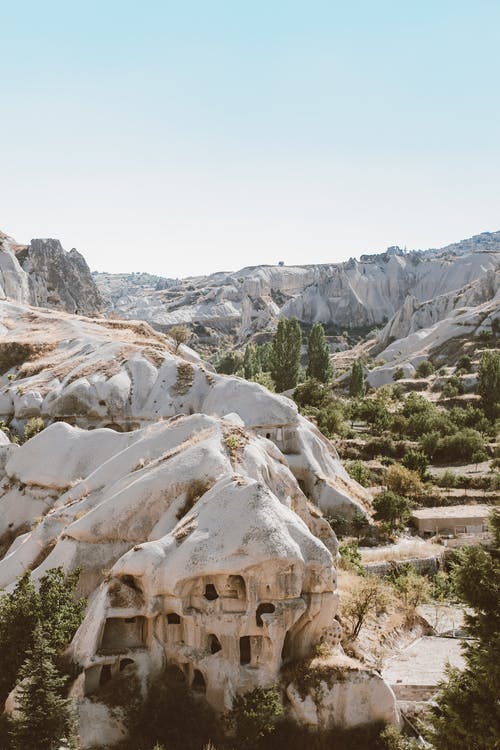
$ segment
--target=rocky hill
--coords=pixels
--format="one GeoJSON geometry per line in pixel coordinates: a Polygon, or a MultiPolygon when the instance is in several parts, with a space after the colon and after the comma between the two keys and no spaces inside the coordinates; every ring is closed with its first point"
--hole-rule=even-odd
{"type": "MultiPolygon", "coordinates": [[[[305,266],[266,266],[248,267],[233,273],[221,273],[177,281],[166,278],[163,289],[120,283],[113,275],[97,274],[95,278],[110,312],[125,317],[145,320],[160,330],[179,323],[190,325],[203,343],[219,345],[222,337],[234,345],[241,344],[254,334],[272,331],[280,315],[295,316],[306,325],[320,320],[332,330],[356,329],[384,325],[398,313],[410,297],[421,305],[437,298],[447,297],[447,303],[441,307],[446,313],[463,303],[458,291],[482,281],[492,272],[497,271],[500,263],[500,232],[482,234],[440,249],[406,252],[397,247],[389,248],[385,253],[361,256],[359,260],[353,258],[343,263],[305,266]]],[[[478,296],[483,300],[487,292],[487,282],[478,296]]]]}
{"type": "Polygon", "coordinates": [[[36,306],[60,309],[73,313],[92,314],[96,313],[104,306],[101,297],[84,258],[75,248],[66,253],[57,239],[32,239],[29,245],[21,245],[0,231],[0,299],[7,298],[36,306]]]}
{"type": "Polygon", "coordinates": [[[378,673],[337,650],[342,631],[335,618],[338,602],[335,567],[338,540],[320,511],[347,516],[369,509],[367,492],[346,474],[331,443],[307,420],[299,415],[293,402],[243,379],[215,374],[185,345],[174,351],[173,342],[144,323],[96,319],[0,301],[0,415],[13,436],[22,434],[27,423],[48,426],[22,445],[15,445],[0,431],[0,586],[10,591],[21,574],[30,569],[35,580],[54,567],[81,571],[79,591],[89,597],[88,611],[67,652],[76,668],[70,693],[78,717],[81,748],[114,745],[126,737],[127,696],[146,694],[153,678],[169,664],[220,713],[228,710],[236,693],[277,683],[288,697],[290,717],[300,722],[314,714],[316,725],[350,727],[375,721],[398,722],[394,694],[378,673]],[[306,657],[319,642],[328,644],[328,660],[318,665],[321,688],[305,696],[292,671],[282,671],[283,664],[306,657]]]}

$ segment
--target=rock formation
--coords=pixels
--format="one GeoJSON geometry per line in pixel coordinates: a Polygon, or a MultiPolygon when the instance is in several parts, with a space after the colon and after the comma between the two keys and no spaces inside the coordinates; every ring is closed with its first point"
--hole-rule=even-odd
{"type": "Polygon", "coordinates": [[[292,267],[282,266],[263,266],[249,267],[233,273],[219,273],[204,277],[188,278],[181,281],[166,280],[166,290],[120,284],[112,274],[98,274],[95,278],[106,300],[107,309],[128,318],[143,319],[160,329],[179,323],[191,325],[201,341],[211,334],[215,343],[224,335],[229,342],[241,344],[253,334],[273,331],[279,315],[292,316],[307,324],[319,321],[341,330],[362,327],[368,328],[383,324],[396,315],[410,295],[420,304],[447,295],[449,312],[457,292],[467,286],[480,282],[499,266],[500,232],[482,234],[439,250],[405,252],[396,247],[380,254],[364,255],[358,260],[352,259],[343,263],[292,267]]]}
{"type": "Polygon", "coordinates": [[[33,239],[29,245],[20,245],[6,235],[0,232],[0,298],[8,298],[18,302],[44,307],[61,309],[72,313],[93,314],[99,311],[103,305],[98,289],[83,256],[74,249],[66,253],[57,239],[33,239]]]}
{"type": "MultiPolygon", "coordinates": [[[[228,710],[236,693],[278,684],[292,697],[298,688],[283,667],[309,655],[315,644],[326,640],[333,648],[329,663],[321,668],[329,690],[307,700],[316,706],[318,728],[334,723],[346,727],[380,719],[397,721],[393,692],[374,674],[355,662],[338,681],[340,627],[335,618],[337,603],[335,564],[338,541],[318,508],[347,515],[367,505],[365,491],[346,475],[331,444],[297,412],[294,402],[241,379],[213,374],[186,346],[174,355],[167,339],[142,323],[91,319],[2,301],[0,308],[2,346],[0,360],[0,412],[13,430],[21,431],[28,418],[41,417],[49,426],[20,447],[2,440],[0,447],[0,587],[10,590],[21,573],[30,569],[35,580],[52,568],[81,569],[80,592],[90,598],[87,614],[67,653],[81,671],[70,689],[80,721],[82,748],[115,744],[126,736],[126,706],[108,703],[124,683],[145,696],[155,676],[169,665],[220,713],[228,710]],[[359,707],[351,712],[341,708],[347,698],[359,707]]],[[[300,721],[304,710],[296,697],[291,716],[300,721]]]]}

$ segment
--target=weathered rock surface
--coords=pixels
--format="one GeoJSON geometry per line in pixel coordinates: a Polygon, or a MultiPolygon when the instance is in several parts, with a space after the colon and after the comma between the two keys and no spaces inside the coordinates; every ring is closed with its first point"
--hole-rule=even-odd
{"type": "Polygon", "coordinates": [[[11,238],[0,232],[0,298],[7,298],[19,302],[37,306],[61,309],[72,313],[93,314],[99,311],[103,306],[99,291],[83,256],[75,248],[66,253],[57,239],[33,239],[29,245],[20,245],[11,238]]]}
{"type": "Polygon", "coordinates": [[[65,310],[72,313],[89,314],[98,312],[102,307],[102,301],[98,290],[84,257],[74,248],[68,252],[64,251],[59,241],[54,239],[34,239],[27,248],[18,252],[17,257],[23,268],[28,274],[32,304],[41,307],[52,307],[65,310]]]}
{"type": "MultiPolygon", "coordinates": [[[[294,316],[305,323],[321,322],[348,329],[378,325],[394,317],[410,295],[420,304],[444,295],[450,296],[445,311],[453,309],[453,294],[467,285],[476,283],[499,266],[500,232],[482,234],[439,250],[404,252],[398,248],[390,248],[386,253],[362,256],[343,263],[292,267],[282,266],[261,266],[245,268],[235,273],[219,273],[204,277],[189,278],[181,281],[166,280],[166,289],[159,291],[149,288],[118,284],[113,274],[97,274],[95,278],[106,300],[107,309],[129,318],[143,319],[160,328],[182,323],[229,335],[234,342],[241,342],[253,333],[273,330],[279,315],[294,316]]],[[[204,334],[197,331],[201,341],[204,334]]]]}
{"type": "Polygon", "coordinates": [[[181,346],[181,357],[172,353],[167,339],[144,324],[105,320],[92,320],[48,310],[24,307],[5,301],[0,303],[0,318],[4,325],[0,363],[0,417],[21,433],[28,418],[41,417],[46,424],[63,421],[85,428],[111,427],[116,430],[129,431],[178,415],[203,414],[236,420],[253,433],[273,442],[308,496],[324,511],[351,515],[356,507],[367,507],[368,495],[345,472],[331,443],[309,422],[298,414],[295,404],[287,398],[273,394],[258,384],[210,372],[191,350],[181,346]]]}

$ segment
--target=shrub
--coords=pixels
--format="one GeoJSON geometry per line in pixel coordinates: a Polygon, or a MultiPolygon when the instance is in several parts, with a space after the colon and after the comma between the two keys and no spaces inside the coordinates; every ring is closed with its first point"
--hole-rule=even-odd
{"type": "Polygon", "coordinates": [[[470,461],[479,456],[486,456],[484,441],[480,433],[468,427],[454,434],[442,437],[438,441],[434,453],[434,460],[439,463],[449,462],[470,461]]]}
{"type": "Polygon", "coordinates": [[[339,548],[340,558],[340,567],[346,570],[354,571],[360,575],[364,575],[365,571],[362,565],[361,558],[357,543],[353,542],[349,542],[340,544],[339,548]]]}
{"type": "Polygon", "coordinates": [[[409,518],[411,507],[409,500],[405,497],[398,495],[388,489],[387,491],[381,493],[374,498],[373,507],[375,511],[374,519],[386,523],[390,529],[395,529],[405,524],[409,518]]]}
{"type": "Polygon", "coordinates": [[[283,713],[280,693],[276,687],[267,689],[257,688],[252,691],[243,695],[237,695],[234,700],[232,709],[225,717],[225,725],[234,732],[237,747],[243,750],[253,750],[258,747],[259,741],[263,738],[270,735],[274,732],[277,720],[283,713]]]}
{"type": "Polygon", "coordinates": [[[374,480],[372,472],[367,468],[363,462],[359,460],[347,462],[345,467],[350,476],[354,479],[361,485],[364,487],[372,486],[374,480]]]}
{"type": "Polygon", "coordinates": [[[471,357],[467,355],[463,355],[458,360],[456,365],[457,369],[461,370],[467,373],[470,373],[472,369],[472,362],[471,357]]]}
{"type": "Polygon", "coordinates": [[[45,427],[45,423],[41,417],[33,417],[26,423],[24,431],[24,442],[29,441],[28,440],[41,432],[45,427]]]}
{"type": "Polygon", "coordinates": [[[180,345],[187,342],[191,337],[191,332],[189,328],[185,326],[181,325],[175,325],[166,332],[168,336],[173,339],[175,346],[176,353],[180,345]]]}
{"type": "Polygon", "coordinates": [[[428,464],[427,457],[423,451],[417,450],[409,450],[404,455],[401,462],[404,467],[418,473],[422,479],[425,477],[428,464]]]}
{"type": "Polygon", "coordinates": [[[396,463],[389,467],[386,472],[384,477],[388,490],[398,495],[411,496],[419,494],[422,490],[422,483],[419,476],[416,472],[396,463]]]}
{"type": "Polygon", "coordinates": [[[430,376],[434,371],[434,367],[429,360],[424,360],[417,366],[416,371],[416,377],[422,378],[426,378],[430,376]]]}
{"type": "Polygon", "coordinates": [[[190,691],[182,672],[177,667],[167,667],[166,671],[151,686],[145,703],[136,716],[131,733],[137,737],[137,746],[143,747],[147,743],[148,747],[156,743],[162,744],[170,750],[202,750],[204,746],[210,742],[217,742],[221,735],[221,731],[213,711],[206,702],[199,699],[190,691]]]}
{"type": "Polygon", "coordinates": [[[352,639],[356,639],[361,629],[365,623],[375,615],[385,611],[390,599],[387,588],[381,581],[373,576],[368,576],[358,580],[351,588],[344,600],[342,608],[342,615],[348,620],[350,627],[350,634],[352,639]]]}

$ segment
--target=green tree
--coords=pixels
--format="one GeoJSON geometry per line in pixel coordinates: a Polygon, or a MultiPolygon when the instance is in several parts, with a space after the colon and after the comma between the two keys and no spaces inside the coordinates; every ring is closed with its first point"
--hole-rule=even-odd
{"type": "Polygon", "coordinates": [[[29,572],[22,576],[11,593],[0,595],[0,702],[4,702],[8,694],[14,687],[19,670],[28,652],[33,646],[34,633],[38,622],[43,623],[45,637],[49,640],[50,647],[57,651],[61,650],[68,644],[82,620],[86,604],[84,599],[75,600],[74,594],[79,576],[78,570],[66,577],[61,567],[49,570],[40,580],[38,591],[34,586],[29,572]]]}
{"type": "Polygon", "coordinates": [[[246,346],[245,350],[243,362],[244,374],[245,378],[249,380],[253,379],[257,373],[259,369],[258,364],[256,353],[256,346],[250,343],[246,346]]]}
{"type": "Polygon", "coordinates": [[[225,352],[220,356],[215,365],[216,371],[219,373],[231,375],[237,372],[243,365],[243,355],[239,352],[225,352]]]}
{"type": "Polygon", "coordinates": [[[333,370],[330,363],[330,357],[329,348],[325,337],[324,328],[322,324],[318,322],[313,325],[310,332],[308,343],[308,362],[306,374],[308,378],[314,378],[321,382],[326,382],[333,376],[333,370]]]}
{"type": "Polygon", "coordinates": [[[405,497],[399,495],[389,490],[381,493],[374,498],[373,507],[375,511],[374,516],[375,520],[381,521],[388,524],[389,528],[393,530],[405,524],[409,517],[411,508],[410,501],[405,497]]]}
{"type": "Polygon", "coordinates": [[[500,693],[500,512],[497,508],[490,519],[495,541],[489,550],[479,546],[467,547],[459,551],[453,567],[452,576],[456,593],[474,612],[466,616],[466,628],[469,638],[463,645],[466,666],[463,672],[452,668],[448,672],[448,681],[441,686],[432,715],[432,742],[436,750],[455,750],[459,748],[470,748],[474,750],[493,750],[500,746],[500,704],[498,700],[500,693]]]}
{"type": "Polygon", "coordinates": [[[410,470],[418,472],[419,476],[423,479],[427,473],[428,460],[426,455],[423,451],[411,449],[404,454],[401,462],[403,466],[410,470]]]}
{"type": "Polygon", "coordinates": [[[234,700],[232,709],[225,717],[225,724],[235,733],[236,745],[240,750],[256,750],[261,739],[273,733],[276,725],[276,720],[282,715],[283,711],[280,695],[276,688],[263,689],[258,687],[252,691],[243,695],[237,695],[234,700]]]}
{"type": "Polygon", "coordinates": [[[434,367],[429,360],[424,360],[417,366],[416,371],[416,377],[421,378],[426,378],[430,376],[434,371],[434,367]]]}
{"type": "Polygon", "coordinates": [[[49,639],[44,633],[39,623],[33,631],[33,645],[27,652],[27,657],[19,672],[20,683],[17,690],[18,715],[10,720],[10,735],[13,750],[59,750],[63,741],[67,747],[72,745],[73,724],[69,701],[63,698],[62,694],[66,679],[59,674],[54,662],[56,654],[49,639]]]}
{"type": "Polygon", "coordinates": [[[482,404],[485,415],[492,420],[496,418],[500,411],[500,351],[496,350],[484,351],[481,357],[478,373],[478,390],[482,400],[482,404]]]}
{"type": "Polygon", "coordinates": [[[272,342],[267,342],[257,346],[256,351],[256,356],[259,370],[266,372],[270,372],[272,368],[272,355],[273,347],[272,342]]]}
{"type": "Polygon", "coordinates": [[[276,391],[280,392],[296,387],[299,377],[302,334],[297,319],[293,318],[289,320],[282,317],[279,322],[276,332],[273,338],[272,363],[271,373],[276,386],[276,391]]]}
{"type": "Polygon", "coordinates": [[[356,360],[352,365],[349,383],[349,393],[352,398],[362,398],[365,393],[365,379],[363,366],[361,360],[356,360]]]}

